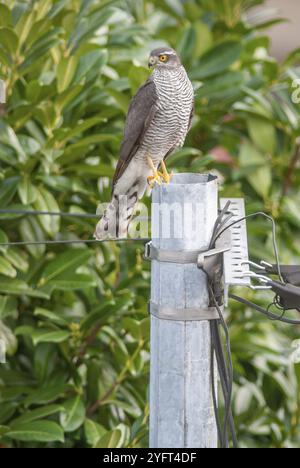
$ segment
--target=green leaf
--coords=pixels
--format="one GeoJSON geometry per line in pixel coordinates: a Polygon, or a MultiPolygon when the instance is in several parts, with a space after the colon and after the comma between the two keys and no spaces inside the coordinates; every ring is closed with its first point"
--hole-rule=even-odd
{"type": "Polygon", "coordinates": [[[10,317],[16,318],[18,317],[17,304],[16,299],[12,297],[0,295],[0,320],[4,320],[5,318],[10,317]]]}
{"type": "Polygon", "coordinates": [[[45,236],[41,227],[38,221],[35,217],[30,218],[24,218],[20,223],[19,228],[22,242],[35,243],[40,243],[37,245],[30,245],[26,246],[27,249],[32,256],[37,259],[41,257],[44,253],[46,249],[44,244],[42,243],[45,239],[45,236]]]}
{"type": "Polygon", "coordinates": [[[70,336],[70,332],[62,330],[56,330],[58,331],[42,329],[40,330],[34,330],[32,334],[32,339],[35,346],[39,343],[60,343],[67,340],[70,336]]]}
{"type": "Polygon", "coordinates": [[[93,447],[95,447],[101,438],[107,432],[105,428],[91,419],[86,419],[84,423],[85,436],[88,444],[93,447]]]}
{"type": "Polygon", "coordinates": [[[72,81],[74,77],[78,64],[78,60],[76,56],[71,56],[66,58],[62,58],[59,63],[57,69],[57,82],[58,92],[61,93],[65,91],[68,88],[72,81]]]}
{"type": "Polygon", "coordinates": [[[65,432],[72,432],[76,430],[84,423],[85,417],[85,407],[83,402],[80,396],[78,396],[64,403],[64,407],[65,411],[61,413],[60,420],[62,426],[65,432]]]}
{"type": "MultiPolygon", "coordinates": [[[[58,204],[54,196],[47,190],[43,188],[39,188],[37,191],[37,195],[36,200],[34,204],[35,209],[39,211],[53,212],[56,213],[60,211],[58,204]]],[[[39,218],[40,223],[48,234],[54,237],[58,233],[60,229],[60,217],[51,215],[40,215],[39,218]]]]}
{"type": "Polygon", "coordinates": [[[12,127],[6,124],[6,122],[0,120],[0,139],[1,143],[6,145],[12,149],[16,154],[20,163],[25,163],[25,162],[27,158],[26,154],[15,132],[12,127]]]}
{"type": "Polygon", "coordinates": [[[8,7],[1,3],[0,6],[0,26],[5,26],[10,25],[11,21],[11,13],[8,7]]]}
{"type": "Polygon", "coordinates": [[[70,269],[74,271],[80,266],[81,266],[87,262],[91,255],[90,251],[86,249],[71,249],[59,255],[56,258],[47,264],[43,272],[40,284],[43,285],[70,269]]]}
{"type": "Polygon", "coordinates": [[[179,0],[165,0],[166,5],[167,5],[174,14],[181,18],[183,15],[184,17],[184,9],[181,1],[179,0]]]}
{"type": "Polygon", "coordinates": [[[74,128],[63,133],[60,138],[58,138],[61,142],[65,142],[70,139],[79,135],[82,133],[98,124],[102,123],[106,121],[106,119],[102,117],[92,117],[94,118],[86,119],[84,122],[80,123],[74,128]]]}
{"type": "Polygon", "coordinates": [[[12,418],[16,410],[17,405],[16,404],[13,400],[12,402],[6,403],[1,403],[0,408],[0,423],[3,424],[4,424],[12,418]]]}
{"type": "Polygon", "coordinates": [[[118,106],[123,112],[125,114],[127,114],[128,109],[130,100],[129,99],[125,94],[112,88],[108,90],[109,93],[113,98],[118,106]]]}
{"type": "Polygon", "coordinates": [[[108,432],[103,436],[101,438],[97,444],[96,443],[96,448],[120,448],[120,441],[121,443],[122,434],[121,430],[117,429],[118,430],[113,430],[108,432]]]}
{"type": "MultiPolygon", "coordinates": [[[[0,425],[0,436],[6,435],[4,434],[6,433],[11,429],[7,426],[0,425]]],[[[1,12],[1,8],[0,10],[1,12]]]]}
{"type": "Polygon", "coordinates": [[[0,274],[2,274],[9,277],[14,278],[17,276],[17,272],[10,262],[4,258],[0,256],[0,274]]]}
{"type": "Polygon", "coordinates": [[[10,426],[12,429],[20,424],[28,423],[34,421],[39,420],[46,417],[57,413],[63,411],[63,407],[62,406],[53,404],[54,405],[50,405],[35,409],[31,411],[26,411],[25,413],[18,417],[14,419],[10,422],[10,426]]]}
{"type": "Polygon", "coordinates": [[[23,45],[28,36],[28,35],[33,28],[34,30],[34,22],[36,17],[36,13],[33,9],[22,13],[15,27],[15,29],[19,37],[20,44],[23,45]]]}
{"type": "Polygon", "coordinates": [[[199,57],[212,47],[213,43],[213,35],[211,30],[208,25],[207,26],[204,22],[196,21],[193,26],[196,32],[196,40],[194,52],[194,56],[198,58],[199,57]]]}
{"type": "Polygon", "coordinates": [[[262,119],[252,117],[247,120],[247,124],[250,137],[259,150],[272,155],[274,154],[276,147],[276,131],[274,125],[267,121],[262,119]]]}
{"type": "Polygon", "coordinates": [[[140,323],[140,329],[141,337],[146,341],[150,339],[150,322],[148,317],[146,318],[144,318],[140,323]]]}
{"type": "Polygon", "coordinates": [[[264,198],[268,196],[271,187],[272,181],[272,175],[270,167],[268,166],[265,158],[254,146],[249,143],[245,143],[241,146],[240,155],[240,163],[243,168],[247,169],[247,179],[252,186],[256,192],[264,198]]]}
{"type": "Polygon", "coordinates": [[[83,86],[81,85],[75,85],[77,86],[72,86],[67,89],[62,93],[58,95],[55,103],[55,109],[56,107],[58,113],[60,113],[71,103],[69,102],[73,103],[75,98],[82,92],[83,86]]]}
{"type": "Polygon", "coordinates": [[[180,56],[183,61],[183,63],[191,59],[194,55],[195,48],[197,37],[196,32],[194,27],[190,26],[185,29],[185,30],[179,44],[177,48],[180,56]]]}
{"type": "Polygon", "coordinates": [[[53,28],[51,32],[47,34],[45,38],[37,42],[26,57],[23,63],[20,65],[18,70],[19,74],[23,75],[26,73],[28,73],[39,66],[39,61],[43,60],[43,59],[50,49],[54,48],[60,41],[58,34],[62,31],[57,28],[53,28]]]}
{"type": "Polygon", "coordinates": [[[29,265],[23,252],[15,248],[9,248],[9,249],[5,254],[7,260],[17,269],[25,273],[28,271],[29,265]]]}
{"type": "Polygon", "coordinates": [[[65,383],[53,384],[53,383],[48,385],[45,387],[40,387],[36,389],[31,391],[24,401],[24,405],[27,406],[41,404],[47,404],[57,400],[67,391],[68,387],[65,383]]]}
{"type": "Polygon", "coordinates": [[[220,76],[212,77],[208,80],[204,82],[203,86],[198,89],[196,93],[196,100],[203,98],[206,99],[216,99],[214,100],[232,98],[240,94],[241,86],[243,82],[244,78],[243,74],[239,72],[233,71],[229,72],[225,72],[220,76]]]}
{"type": "Polygon", "coordinates": [[[99,77],[102,69],[105,64],[106,64],[107,60],[107,52],[102,49],[94,50],[87,53],[80,57],[77,70],[75,75],[74,82],[77,83],[84,79],[89,79],[89,73],[92,69],[99,77]]]}
{"type": "Polygon", "coordinates": [[[200,80],[223,72],[236,62],[240,57],[242,51],[242,47],[239,42],[231,41],[225,41],[211,49],[203,55],[196,66],[192,69],[192,71],[190,75],[192,79],[198,79],[200,80]]]}
{"type": "Polygon", "coordinates": [[[38,194],[36,189],[31,182],[29,178],[30,177],[24,176],[20,181],[18,185],[18,191],[21,201],[24,205],[28,205],[32,203],[36,200],[38,194]]]}
{"type": "Polygon", "coordinates": [[[115,302],[116,301],[106,300],[94,309],[90,311],[90,313],[82,320],[81,325],[81,329],[84,331],[88,331],[93,326],[106,323],[109,316],[121,310],[125,305],[125,304],[119,301],[115,302]]]}
{"type": "Polygon", "coordinates": [[[143,67],[132,66],[129,71],[128,73],[128,77],[131,88],[131,91],[132,95],[135,95],[138,89],[142,84],[147,79],[149,74],[147,70],[143,67]]]}
{"type": "MultiPolygon", "coordinates": [[[[3,230],[0,229],[0,244],[2,243],[5,244],[9,242],[9,240],[6,234],[3,230]]],[[[8,246],[2,246],[0,245],[0,251],[6,253],[8,249],[8,246]]]]}
{"type": "Polygon", "coordinates": [[[126,317],[123,321],[124,327],[126,331],[130,332],[131,336],[136,340],[139,340],[140,336],[140,328],[139,321],[129,317],[126,317]]]}
{"type": "Polygon", "coordinates": [[[88,288],[95,287],[97,283],[95,279],[89,275],[81,274],[73,274],[73,277],[69,278],[62,278],[58,277],[53,281],[48,282],[49,286],[53,286],[53,290],[57,289],[63,291],[82,290],[88,288]]]}
{"type": "Polygon", "coordinates": [[[1,278],[0,285],[0,292],[6,294],[18,295],[22,295],[32,297],[47,299],[49,296],[41,291],[30,288],[27,284],[27,283],[21,280],[15,279],[8,281],[1,278]]]}
{"type": "Polygon", "coordinates": [[[5,436],[15,440],[31,442],[54,442],[56,441],[64,443],[64,435],[62,430],[59,425],[53,422],[49,421],[34,421],[36,422],[22,423],[15,425],[15,427],[5,434],[5,436]]]}
{"type": "Polygon", "coordinates": [[[59,325],[64,326],[68,324],[68,322],[65,318],[60,316],[59,314],[49,310],[39,307],[37,307],[34,311],[33,315],[43,317],[50,320],[51,322],[56,324],[59,325]]]}
{"type": "Polygon", "coordinates": [[[19,42],[18,37],[12,29],[6,27],[2,27],[1,29],[0,27],[0,43],[5,50],[9,53],[14,55],[18,47],[19,42]]]}
{"type": "Polygon", "coordinates": [[[0,339],[5,345],[5,351],[9,357],[15,354],[17,350],[18,343],[16,338],[11,329],[6,326],[1,320],[0,323],[0,339]]]}
{"type": "Polygon", "coordinates": [[[0,206],[3,208],[7,208],[9,203],[12,199],[17,191],[17,187],[19,182],[19,178],[17,177],[11,177],[13,178],[8,178],[4,181],[0,183],[0,206]]]}

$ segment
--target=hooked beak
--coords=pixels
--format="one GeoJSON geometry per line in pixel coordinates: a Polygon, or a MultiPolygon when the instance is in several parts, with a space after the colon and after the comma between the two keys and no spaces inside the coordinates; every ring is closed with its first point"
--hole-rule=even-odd
{"type": "Polygon", "coordinates": [[[148,67],[150,68],[154,66],[157,62],[157,59],[155,57],[151,56],[149,59],[148,63],[148,67]]]}

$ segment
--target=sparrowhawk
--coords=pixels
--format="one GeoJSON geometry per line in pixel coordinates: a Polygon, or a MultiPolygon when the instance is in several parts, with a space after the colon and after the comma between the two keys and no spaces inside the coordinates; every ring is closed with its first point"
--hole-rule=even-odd
{"type": "Polygon", "coordinates": [[[155,68],[147,80],[139,89],[130,104],[126,120],[124,136],[121,147],[119,159],[113,180],[112,199],[103,216],[96,227],[95,238],[99,240],[110,238],[119,238],[126,237],[130,221],[133,215],[136,202],[144,195],[148,183],[152,188],[154,183],[169,182],[170,178],[165,165],[166,158],[177,148],[183,145],[192,120],[194,104],[194,94],[192,85],[176,51],[168,47],[163,47],[152,51],[149,58],[149,67],[155,68]]]}

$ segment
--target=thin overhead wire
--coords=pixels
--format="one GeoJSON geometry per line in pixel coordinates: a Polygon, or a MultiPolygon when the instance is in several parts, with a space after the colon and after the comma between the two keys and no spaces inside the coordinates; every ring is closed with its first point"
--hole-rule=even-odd
{"type": "MultiPolygon", "coordinates": [[[[82,244],[94,244],[108,242],[114,242],[118,243],[123,242],[147,242],[151,239],[147,238],[132,238],[109,238],[100,240],[94,239],[76,239],[72,240],[68,239],[46,240],[36,241],[9,241],[0,243],[0,247],[21,246],[50,245],[82,244]]],[[[87,219],[98,219],[100,215],[98,214],[80,213],[58,212],[54,212],[42,210],[32,210],[10,209],[0,209],[0,215],[10,215],[33,216],[48,216],[65,217],[87,219]]]]}
{"type": "Polygon", "coordinates": [[[0,209],[0,215],[8,215],[35,216],[45,215],[54,216],[66,217],[83,218],[90,218],[90,219],[94,218],[98,219],[99,215],[95,214],[81,213],[58,212],[54,212],[38,210],[32,210],[10,209],[0,209]]]}
{"type": "Polygon", "coordinates": [[[244,220],[254,217],[258,216],[262,216],[269,220],[272,224],[272,240],[275,259],[279,278],[282,283],[284,283],[283,276],[282,278],[279,256],[279,251],[277,242],[276,229],[276,225],[275,221],[273,217],[263,212],[255,212],[238,219],[233,222],[229,224],[222,230],[218,233],[214,240],[214,242],[227,230],[234,225],[238,224],[239,223],[244,220]]]}
{"type": "Polygon", "coordinates": [[[30,246],[39,245],[72,244],[97,244],[108,242],[114,242],[118,243],[125,242],[148,242],[150,238],[115,238],[117,239],[111,238],[113,239],[101,239],[103,240],[89,239],[61,240],[51,240],[33,241],[29,241],[1,242],[0,247],[19,246],[30,246]]]}

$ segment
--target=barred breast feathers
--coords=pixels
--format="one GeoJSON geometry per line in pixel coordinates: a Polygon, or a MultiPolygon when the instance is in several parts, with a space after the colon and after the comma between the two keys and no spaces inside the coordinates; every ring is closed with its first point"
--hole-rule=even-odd
{"type": "Polygon", "coordinates": [[[145,136],[145,147],[149,146],[156,147],[157,152],[164,156],[162,153],[167,153],[171,147],[175,146],[182,145],[186,136],[193,104],[194,94],[192,85],[183,66],[173,69],[165,67],[161,69],[156,68],[153,74],[153,79],[155,84],[158,97],[158,110],[151,126],[145,136]]]}

